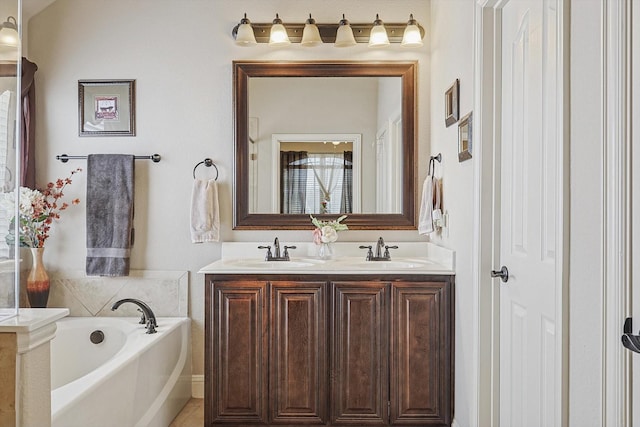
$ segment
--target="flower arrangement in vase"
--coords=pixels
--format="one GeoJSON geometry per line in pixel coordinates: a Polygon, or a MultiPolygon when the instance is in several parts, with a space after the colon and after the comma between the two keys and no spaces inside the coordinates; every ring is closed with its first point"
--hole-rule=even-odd
{"type": "Polygon", "coordinates": [[[348,230],[348,226],[340,222],[347,218],[347,215],[341,216],[335,220],[329,221],[321,221],[311,215],[310,216],[312,224],[316,227],[313,231],[313,241],[318,247],[318,256],[322,259],[329,259],[333,254],[333,250],[331,244],[338,240],[338,231],[348,230]]]}
{"type": "MultiPolygon", "coordinates": [[[[61,200],[64,195],[63,191],[67,185],[72,183],[71,177],[76,173],[81,172],[80,168],[71,171],[70,176],[64,179],[58,179],[54,182],[49,182],[44,190],[36,190],[25,187],[19,187],[18,226],[19,235],[17,240],[15,234],[16,216],[11,219],[6,241],[9,246],[14,246],[17,242],[20,247],[27,247],[31,249],[32,255],[32,267],[27,279],[27,294],[31,307],[46,307],[49,292],[50,282],[42,260],[45,243],[49,236],[50,229],[53,221],[60,219],[60,213],[68,208],[69,204],[61,200]]],[[[15,192],[4,193],[3,207],[9,212],[15,212],[15,192]]],[[[71,200],[72,205],[79,204],[79,199],[71,200]]]]}

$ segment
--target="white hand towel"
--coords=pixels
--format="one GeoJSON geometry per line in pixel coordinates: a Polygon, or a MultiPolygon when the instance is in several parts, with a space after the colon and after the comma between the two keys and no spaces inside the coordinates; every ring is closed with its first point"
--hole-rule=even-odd
{"type": "Polygon", "coordinates": [[[217,182],[214,180],[201,180],[195,179],[193,185],[192,191],[190,221],[191,239],[193,243],[214,242],[219,241],[220,227],[219,208],[217,182]]]}
{"type": "Polygon", "coordinates": [[[418,229],[419,234],[428,234],[434,231],[432,213],[433,215],[433,180],[430,174],[428,175],[423,184],[422,199],[420,207],[420,211],[418,229]]]}
{"type": "Polygon", "coordinates": [[[434,203],[432,216],[433,222],[436,228],[440,228],[442,223],[441,197],[441,180],[434,177],[433,182],[435,197],[435,203],[434,203]]]}

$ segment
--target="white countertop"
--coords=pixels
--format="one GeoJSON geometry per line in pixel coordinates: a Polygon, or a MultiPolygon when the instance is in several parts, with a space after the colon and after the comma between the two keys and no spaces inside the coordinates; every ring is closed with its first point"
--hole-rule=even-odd
{"type": "Polygon", "coordinates": [[[69,315],[69,310],[65,308],[20,308],[17,316],[15,316],[0,322],[0,333],[28,333],[36,330],[55,322],[60,319],[69,315]]]}
{"type": "Polygon", "coordinates": [[[284,245],[298,247],[290,250],[291,261],[264,261],[266,250],[256,248],[260,245],[272,245],[272,243],[260,242],[256,243],[238,242],[223,243],[222,258],[203,267],[199,272],[203,274],[326,274],[330,273],[347,274],[416,274],[449,275],[454,274],[454,252],[427,242],[387,242],[388,245],[398,245],[399,249],[391,249],[391,261],[365,261],[366,250],[358,249],[360,245],[371,245],[371,242],[337,242],[333,244],[334,256],[327,260],[321,260],[316,256],[317,246],[308,242],[281,242],[280,246],[283,252],[284,245]]]}

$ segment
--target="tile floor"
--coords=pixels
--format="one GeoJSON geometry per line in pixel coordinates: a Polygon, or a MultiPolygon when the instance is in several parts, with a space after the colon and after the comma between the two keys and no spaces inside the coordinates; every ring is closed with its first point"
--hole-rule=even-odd
{"type": "Polygon", "coordinates": [[[171,423],[169,427],[202,427],[204,424],[204,406],[203,399],[191,398],[182,410],[171,423]]]}

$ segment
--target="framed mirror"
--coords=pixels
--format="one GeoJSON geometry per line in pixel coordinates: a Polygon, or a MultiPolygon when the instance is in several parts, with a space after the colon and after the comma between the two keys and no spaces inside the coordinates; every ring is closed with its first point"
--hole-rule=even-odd
{"type": "Polygon", "coordinates": [[[416,229],[415,181],[417,166],[415,161],[416,143],[416,94],[417,62],[288,62],[234,61],[233,66],[235,139],[234,229],[310,229],[310,214],[321,219],[333,219],[342,214],[348,214],[346,222],[350,229],[416,229]]]}

